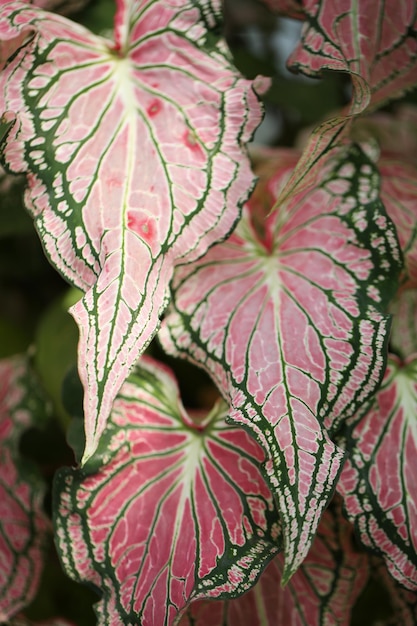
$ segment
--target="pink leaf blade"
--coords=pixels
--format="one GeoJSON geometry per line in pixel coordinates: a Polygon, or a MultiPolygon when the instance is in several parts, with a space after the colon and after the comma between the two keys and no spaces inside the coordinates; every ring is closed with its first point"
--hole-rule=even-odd
{"type": "Polygon", "coordinates": [[[354,524],[361,543],[367,548],[383,557],[390,573],[400,584],[413,591],[417,590],[417,509],[415,497],[417,490],[414,468],[417,441],[415,429],[415,414],[417,399],[417,386],[416,361],[411,358],[402,364],[397,357],[390,357],[383,383],[369,411],[352,429],[351,456],[343,471],[337,488],[344,498],[344,505],[349,518],[354,524]]]}
{"type": "Polygon", "coordinates": [[[353,544],[352,527],[343,518],[337,508],[332,507],[325,512],[318,528],[317,535],[304,562],[285,587],[280,584],[284,565],[282,555],[277,555],[264,571],[255,587],[240,598],[229,601],[201,601],[193,602],[181,620],[178,626],[218,626],[239,624],[241,626],[275,626],[279,624],[290,624],[294,626],[327,626],[332,623],[341,626],[348,626],[351,622],[351,611],[359,595],[363,591],[369,575],[368,555],[358,551],[353,544]]]}
{"type": "Polygon", "coordinates": [[[314,76],[320,75],[323,70],[333,70],[347,72],[351,75],[354,93],[350,107],[350,114],[359,114],[369,106],[376,107],[412,88],[416,83],[417,46],[415,40],[415,32],[417,20],[417,10],[414,0],[403,0],[398,4],[387,7],[384,2],[364,2],[354,3],[350,0],[344,0],[338,4],[336,14],[334,4],[329,0],[322,0],[314,2],[304,2],[305,24],[301,42],[287,62],[292,69],[314,76]]]}
{"type": "Polygon", "coordinates": [[[396,227],[400,244],[404,255],[405,266],[401,280],[401,288],[417,288],[417,231],[416,227],[417,209],[417,167],[411,162],[396,158],[382,157],[379,162],[378,167],[381,177],[381,198],[389,215],[396,227]]]}
{"type": "Polygon", "coordinates": [[[211,38],[206,25],[217,25],[217,4],[189,2],[179,5],[152,1],[118,3],[116,52],[113,43],[57,16],[48,15],[15,2],[6,3],[0,23],[15,28],[24,24],[39,30],[35,44],[27,54],[19,53],[3,72],[0,82],[6,108],[19,112],[19,123],[9,132],[4,152],[7,165],[13,172],[27,172],[29,187],[25,198],[49,259],[68,281],[86,292],[84,299],[73,308],[73,314],[80,327],[80,376],[85,386],[86,448],[83,463],[94,453],[115,395],[133,364],[157,330],[161,312],[167,304],[169,284],[175,264],[194,260],[231,231],[254,180],[244,148],[261,118],[261,108],[250,82],[242,78],[232,66],[224,42],[211,38]],[[97,389],[103,399],[98,403],[97,389]]]}
{"type": "Polygon", "coordinates": [[[32,47],[36,31],[30,26],[19,28],[15,27],[7,22],[0,22],[0,72],[4,69],[10,57],[16,54],[21,50],[32,47]]]}
{"type": "Polygon", "coordinates": [[[56,479],[54,488],[56,505],[55,525],[62,564],[72,578],[95,585],[104,595],[97,608],[100,624],[137,621],[146,626],[172,625],[193,597],[235,597],[254,585],[261,572],[280,547],[280,527],[272,496],[258,467],[263,457],[262,450],[243,431],[226,425],[224,407],[217,407],[203,426],[194,424],[181,405],[175,380],[170,370],[143,356],[134,372],[121,389],[97,452],[80,470],[63,469],[56,479]]]}
{"type": "Polygon", "coordinates": [[[26,464],[19,452],[19,441],[22,433],[32,425],[42,421],[44,410],[44,400],[41,396],[37,382],[30,379],[31,372],[25,359],[20,356],[0,361],[0,437],[1,441],[0,462],[0,559],[1,563],[0,582],[0,620],[6,622],[31,602],[38,588],[43,565],[45,542],[49,524],[43,509],[44,485],[35,468],[26,464]]]}
{"type": "MultiPolygon", "coordinates": [[[[283,525],[286,561],[284,582],[293,574],[307,553],[321,514],[336,484],[344,455],[331,439],[345,420],[356,412],[375,391],[381,380],[385,366],[389,320],[385,312],[390,298],[393,273],[398,275],[401,265],[401,255],[394,230],[378,198],[379,178],[374,164],[357,146],[334,154],[317,185],[296,194],[269,216],[260,235],[251,224],[251,201],[246,208],[243,219],[229,240],[214,247],[199,262],[178,269],[174,278],[171,308],[163,323],[160,338],[166,351],[190,360],[206,369],[230,404],[229,419],[252,434],[266,452],[264,472],[276,498],[283,525]]],[[[276,197],[289,173],[286,165],[270,180],[268,192],[276,197]]]]}

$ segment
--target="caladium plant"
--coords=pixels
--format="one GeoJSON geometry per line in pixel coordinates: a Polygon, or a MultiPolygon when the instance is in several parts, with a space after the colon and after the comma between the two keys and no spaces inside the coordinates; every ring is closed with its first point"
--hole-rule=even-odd
{"type": "Polygon", "coordinates": [[[1,504],[0,541],[1,580],[0,597],[0,621],[6,622],[31,600],[36,592],[43,565],[43,551],[49,523],[42,506],[45,487],[39,473],[19,456],[19,441],[24,431],[34,424],[44,413],[43,399],[36,386],[36,379],[30,376],[30,368],[24,357],[18,356],[0,361],[0,495],[1,504]]]}
{"type": "MultiPolygon", "coordinates": [[[[417,113],[413,106],[369,116],[370,111],[403,94],[417,84],[417,4],[412,0],[384,4],[375,0],[263,0],[264,10],[304,22],[301,36],[288,65],[310,76],[342,71],[352,80],[349,103],[313,128],[301,148],[248,148],[260,120],[269,78],[246,79],[237,68],[222,32],[228,3],[211,0],[99,0],[113,14],[113,32],[93,33],[84,25],[61,16],[86,3],[0,0],[0,138],[3,196],[25,184],[24,202],[50,264],[81,296],[69,310],[79,329],[77,368],[42,396],[33,364],[45,363],[45,315],[32,326],[42,327],[42,359],[32,357],[40,349],[39,334],[29,332],[29,353],[4,360],[0,373],[3,391],[0,484],[7,494],[1,518],[0,619],[19,624],[73,622],[73,613],[39,615],[27,608],[38,588],[48,528],[52,527],[58,556],[65,574],[98,593],[95,609],[99,624],[158,626],[321,625],[358,623],[353,606],[374,580],[392,599],[384,615],[376,614],[360,623],[417,623],[417,484],[415,479],[417,388],[417,237],[417,113]],[[51,504],[43,506],[43,489],[17,456],[22,428],[44,422],[45,408],[63,391],[66,400],[58,411],[60,425],[69,423],[68,439],[74,447],[73,468],[56,462],[51,504]],[[203,369],[211,382],[198,383],[195,366],[203,369]],[[179,374],[183,404],[174,372],[160,361],[166,359],[179,374]],[[182,358],[191,368],[182,376],[182,358]]],[[[5,283],[5,305],[0,307],[0,338],[4,311],[20,312],[5,283]]],[[[72,319],[54,325],[66,334],[72,319]]],[[[52,301],[49,291],[33,313],[52,301]]],[[[42,469],[51,482],[54,471],[42,469]]]]}
{"type": "Polygon", "coordinates": [[[260,106],[249,82],[244,80],[231,65],[222,42],[209,35],[208,28],[215,29],[220,16],[217,2],[188,3],[130,2],[118,3],[113,41],[103,39],[58,16],[49,16],[19,3],[3,2],[0,30],[10,47],[5,52],[13,57],[0,76],[3,113],[21,112],[5,142],[6,165],[12,172],[28,172],[27,201],[50,260],[67,280],[87,293],[72,311],[80,329],[80,375],[85,385],[86,447],[84,461],[94,452],[116,394],[133,363],[155,333],[168,297],[168,287],[175,265],[193,260],[231,229],[238,216],[238,205],[247,197],[253,177],[240,145],[247,141],[260,120],[260,106]]]}

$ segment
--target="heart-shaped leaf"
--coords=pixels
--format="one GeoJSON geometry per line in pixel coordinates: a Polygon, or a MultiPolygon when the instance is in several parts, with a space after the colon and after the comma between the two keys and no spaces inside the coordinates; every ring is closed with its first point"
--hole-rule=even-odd
{"type": "Polygon", "coordinates": [[[281,554],[275,557],[262,574],[254,588],[240,598],[228,601],[198,601],[193,603],[180,622],[180,626],[274,626],[280,625],[303,626],[328,626],[332,624],[347,626],[351,623],[351,612],[357,598],[364,588],[369,576],[368,555],[356,549],[353,542],[352,526],[346,522],[341,514],[340,503],[325,510],[318,528],[317,535],[305,560],[286,587],[280,585],[283,567],[283,559],[281,554]]]}
{"type": "Polygon", "coordinates": [[[355,426],[349,437],[350,456],[341,475],[338,489],[343,496],[348,517],[355,525],[359,538],[363,545],[375,552],[382,555],[392,576],[404,586],[413,591],[417,591],[417,478],[415,467],[417,448],[416,416],[417,412],[417,361],[414,357],[403,363],[395,357],[390,357],[382,385],[370,410],[355,426]]]}
{"type": "Polygon", "coordinates": [[[157,330],[160,315],[168,300],[168,288],[175,264],[193,261],[231,230],[238,216],[238,207],[247,197],[254,179],[242,148],[261,119],[260,106],[249,81],[244,80],[232,65],[224,41],[216,36],[221,10],[218,1],[119,0],[115,22],[115,42],[110,42],[63,18],[12,2],[3,3],[0,19],[0,36],[23,38],[22,33],[37,31],[36,37],[15,55],[0,76],[2,110],[18,111],[18,122],[9,133],[3,150],[8,168],[15,172],[27,172],[29,186],[26,199],[49,259],[67,280],[87,293],[71,310],[80,328],[79,371],[85,390],[86,447],[84,461],[94,453],[115,396],[135,360],[157,330]]]}
{"type": "Polygon", "coordinates": [[[258,467],[264,456],[261,448],[242,430],[226,425],[225,406],[219,406],[203,421],[194,422],[185,412],[178,397],[178,388],[170,371],[144,356],[120,391],[97,454],[80,470],[62,469],[55,482],[55,523],[58,547],[65,570],[73,579],[93,584],[104,594],[97,608],[100,624],[139,623],[145,626],[171,625],[190,600],[201,597],[232,597],[242,593],[254,585],[262,570],[281,545],[278,515],[270,492],[258,467]]]}
{"type": "Polygon", "coordinates": [[[19,453],[19,440],[24,431],[39,420],[44,418],[45,401],[40,395],[36,381],[29,378],[27,362],[23,357],[14,357],[0,361],[0,564],[0,622],[7,622],[19,611],[31,602],[37,590],[43,565],[43,552],[46,532],[49,528],[48,522],[43,510],[44,486],[34,467],[23,460],[19,453]]]}
{"type": "Polygon", "coordinates": [[[288,60],[289,68],[314,76],[320,75],[324,70],[335,70],[350,73],[353,85],[353,96],[349,113],[356,114],[361,112],[370,105],[374,107],[400,95],[417,84],[417,48],[416,44],[417,6],[415,0],[400,0],[390,3],[379,0],[372,2],[364,0],[340,0],[336,6],[333,0],[303,0],[305,22],[300,43],[288,60]]]}
{"type": "MultiPolygon", "coordinates": [[[[257,439],[266,452],[265,474],[275,495],[283,524],[286,560],[283,581],[287,581],[306,556],[322,512],[334,489],[344,454],[329,437],[346,417],[354,413],[379,385],[385,367],[388,318],[384,313],[400,263],[400,253],[393,228],[378,197],[379,180],[374,164],[358,146],[336,152],[328,168],[317,173],[317,184],[291,197],[272,214],[257,233],[252,225],[251,202],[246,206],[244,217],[229,240],[212,248],[202,260],[178,269],[173,284],[173,302],[159,335],[166,351],[189,359],[207,370],[231,405],[230,421],[242,426],[257,439]]],[[[277,196],[289,174],[287,167],[277,172],[273,180],[277,196]]]]}

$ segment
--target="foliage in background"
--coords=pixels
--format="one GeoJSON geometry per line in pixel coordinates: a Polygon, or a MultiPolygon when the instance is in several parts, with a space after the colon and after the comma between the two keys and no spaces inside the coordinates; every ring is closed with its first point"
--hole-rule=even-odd
{"type": "Polygon", "coordinates": [[[1,619],[11,623],[92,624],[91,601],[99,624],[187,625],[366,624],[414,624],[417,620],[416,418],[417,414],[416,315],[417,115],[412,96],[398,108],[388,103],[416,86],[417,6],[413,0],[392,4],[344,0],[336,7],[330,0],[222,3],[218,0],[98,0],[71,21],[47,10],[70,14],[88,3],[0,1],[0,139],[4,169],[0,182],[0,279],[1,433],[1,619]],[[277,67],[273,39],[287,25],[301,25],[301,35],[287,62],[293,70],[324,79],[318,84],[289,78],[277,67]],[[280,148],[252,147],[248,144],[262,117],[260,97],[270,118],[281,121],[280,148]],[[61,567],[75,583],[64,577],[47,539],[53,534],[61,567]],[[49,561],[35,603],[27,609],[37,591],[44,561],[49,561]],[[377,608],[373,600],[383,589],[388,597],[377,608]],[[45,493],[37,472],[54,488],[45,493]]]}

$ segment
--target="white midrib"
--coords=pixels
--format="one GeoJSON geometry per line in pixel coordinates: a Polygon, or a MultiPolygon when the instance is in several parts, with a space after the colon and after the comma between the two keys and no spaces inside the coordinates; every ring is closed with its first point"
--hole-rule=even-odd
{"type": "Polygon", "coordinates": [[[177,509],[177,513],[175,521],[175,526],[173,546],[175,546],[178,536],[182,529],[184,514],[187,501],[191,499],[190,497],[194,482],[197,468],[201,465],[201,458],[204,451],[204,439],[202,435],[196,434],[190,434],[190,441],[185,453],[186,457],[183,464],[183,469],[181,475],[181,497],[177,509]]]}

